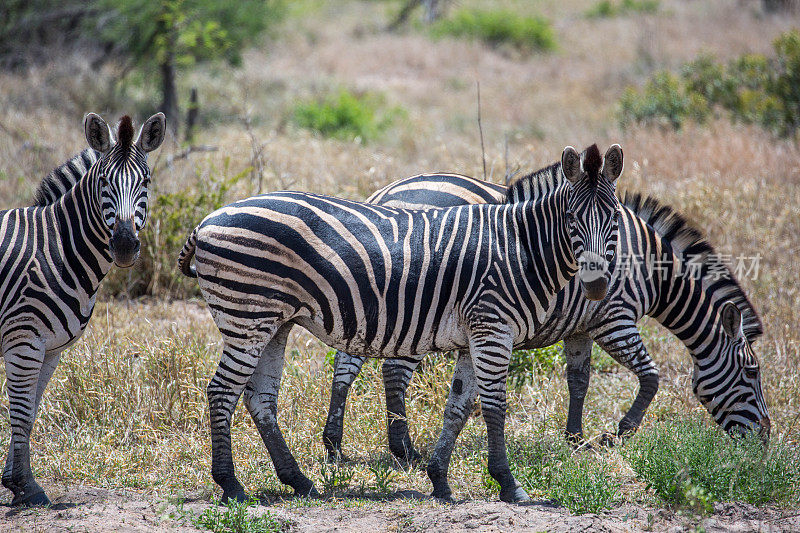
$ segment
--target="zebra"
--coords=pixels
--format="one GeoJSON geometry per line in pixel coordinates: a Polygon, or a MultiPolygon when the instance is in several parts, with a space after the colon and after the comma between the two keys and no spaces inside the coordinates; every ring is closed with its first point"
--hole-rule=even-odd
{"type": "MultiPolygon", "coordinates": [[[[705,238],[673,209],[650,197],[626,193],[622,201],[619,257],[639,255],[650,259],[632,279],[617,277],[603,302],[589,302],[582,298],[576,278],[561,292],[539,333],[527,347],[543,347],[563,339],[570,399],[566,431],[568,439],[579,444],[583,439],[582,419],[583,403],[589,384],[589,365],[593,340],[639,379],[639,389],[636,398],[618,425],[617,436],[626,436],[636,430],[658,389],[659,374],[634,324],[644,315],[650,315],[667,327],[687,346],[694,361],[693,391],[718,424],[727,431],[740,433],[753,428],[767,438],[771,426],[761,384],[760,369],[751,345],[763,332],[760,317],[733,275],[705,238]],[[663,280],[645,274],[656,270],[655,259],[667,257],[674,263],[663,280]]],[[[457,174],[424,174],[399,180],[374,193],[366,202],[397,207],[444,207],[477,202],[502,203],[507,187],[457,174]]],[[[387,426],[390,451],[405,463],[416,463],[422,458],[410,441],[405,410],[405,393],[418,362],[415,358],[385,360],[382,367],[387,401],[387,426]]],[[[340,458],[345,401],[350,387],[366,359],[337,352],[334,359],[334,373],[329,412],[323,435],[329,462],[340,458]]]]}
{"type": "MultiPolygon", "coordinates": [[[[570,185],[534,199],[531,193],[537,182],[521,180],[513,184],[504,204],[475,204],[436,210],[402,210],[305,193],[281,192],[241,200],[211,213],[192,231],[177,261],[183,273],[195,277],[223,339],[221,361],[207,388],[212,438],[212,478],[223,489],[223,500],[247,498],[235,474],[231,450],[230,423],[241,393],[270,455],[280,481],[300,495],[318,495],[311,481],[301,472],[277,425],[277,403],[287,334],[296,323],[330,346],[366,357],[410,357],[431,351],[469,348],[480,393],[489,442],[489,472],[501,487],[500,496],[503,501],[524,501],[530,499],[510,472],[504,441],[505,379],[512,346],[534,336],[554,296],[577,272],[586,298],[603,299],[611,275],[608,266],[616,247],[619,203],[614,190],[624,161],[619,144],[610,147],[603,158],[595,144],[582,155],[570,146],[563,150],[561,162],[540,172],[552,181],[562,172],[570,185]]],[[[447,481],[433,475],[434,495],[447,481]]]]}
{"type": "Polygon", "coordinates": [[[147,153],[159,147],[164,139],[166,117],[160,112],[145,121],[134,141],[134,129],[130,116],[121,117],[115,138],[110,126],[98,115],[89,112],[83,122],[89,148],[44,178],[36,193],[34,206],[0,211],[0,241],[3,252],[0,262],[0,348],[5,359],[11,431],[11,440],[1,483],[13,493],[12,505],[49,505],[49,499],[33,476],[30,463],[30,434],[42,395],[63,351],[80,337],[92,314],[99,285],[112,266],[130,267],[139,254],[138,233],[146,221],[148,186],[151,174],[146,161],[147,153]]]}

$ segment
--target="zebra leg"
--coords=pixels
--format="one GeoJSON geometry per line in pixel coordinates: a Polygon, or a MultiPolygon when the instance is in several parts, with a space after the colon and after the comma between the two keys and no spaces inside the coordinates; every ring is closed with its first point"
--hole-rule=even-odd
{"type": "Polygon", "coordinates": [[[346,400],[350,387],[360,372],[366,358],[350,355],[337,350],[334,360],[334,372],[331,393],[330,405],[326,422],[323,432],[323,440],[327,453],[327,461],[331,463],[343,458],[341,448],[346,400]]]}
{"type": "Polygon", "coordinates": [[[212,478],[223,490],[222,503],[232,499],[241,502],[248,501],[248,496],[236,476],[232,457],[230,429],[233,413],[247,382],[257,364],[260,350],[249,347],[236,347],[225,338],[221,360],[215,373],[207,387],[207,396],[209,404],[212,447],[212,478]]]}
{"type": "Polygon", "coordinates": [[[480,395],[482,412],[487,427],[488,447],[488,473],[501,485],[500,500],[507,502],[522,502],[531,500],[528,495],[512,475],[508,461],[505,441],[506,387],[506,380],[513,342],[510,334],[483,323],[479,327],[479,333],[470,339],[470,347],[477,386],[480,395]]]}
{"type": "Polygon", "coordinates": [[[413,465],[421,461],[421,456],[414,448],[410,438],[406,415],[405,396],[407,388],[419,361],[411,361],[404,359],[387,359],[382,366],[382,372],[386,398],[387,410],[387,428],[389,447],[392,454],[407,465],[413,465]]]}
{"type": "Polygon", "coordinates": [[[470,354],[465,350],[460,350],[458,354],[450,390],[448,396],[445,410],[442,430],[436,444],[427,468],[427,473],[434,487],[432,496],[441,499],[450,500],[452,495],[447,479],[450,461],[455,442],[465,423],[472,411],[477,394],[477,388],[474,371],[470,354]]]}
{"type": "Polygon", "coordinates": [[[564,350],[567,366],[567,379],[569,394],[569,406],[567,424],[565,434],[566,439],[573,444],[581,444],[583,440],[582,417],[585,397],[589,386],[592,339],[585,335],[577,334],[564,338],[564,350]]]}
{"type": "MultiPolygon", "coordinates": [[[[2,475],[2,485],[11,490],[14,495],[11,506],[22,505],[30,506],[49,505],[50,501],[39,484],[34,479],[30,463],[30,437],[40,396],[38,394],[41,372],[45,357],[44,348],[39,340],[15,339],[14,345],[2,350],[5,361],[11,430],[11,439],[8,455],[2,475]]],[[[52,374],[52,370],[45,370],[50,374],[45,376],[42,392],[47,381],[52,374]]]]}
{"type": "Polygon", "coordinates": [[[280,481],[294,489],[297,496],[319,496],[311,480],[302,473],[295,459],[284,440],[277,421],[277,402],[284,364],[285,341],[293,325],[289,324],[283,326],[270,341],[261,353],[258,363],[246,386],[244,393],[245,403],[268,451],[280,481]]]}
{"type": "MultiPolygon", "coordinates": [[[[630,408],[620,421],[618,427],[617,436],[624,438],[629,436],[637,430],[647,409],[658,390],[659,384],[659,376],[658,371],[643,342],[638,330],[634,324],[621,331],[615,331],[595,336],[595,340],[609,355],[636,375],[639,381],[639,390],[630,408]]],[[[607,438],[603,442],[608,445],[614,441],[607,438]]]]}

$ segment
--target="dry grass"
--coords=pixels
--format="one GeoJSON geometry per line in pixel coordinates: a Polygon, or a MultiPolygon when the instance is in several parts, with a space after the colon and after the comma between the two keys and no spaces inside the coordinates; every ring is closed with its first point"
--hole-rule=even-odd
{"type": "MultiPolygon", "coordinates": [[[[537,2],[555,27],[560,50],[554,54],[508,55],[477,44],[447,39],[435,42],[416,32],[388,34],[377,31],[386,19],[381,2],[360,2],[308,8],[303,19],[292,18],[280,40],[246,54],[244,68],[233,73],[201,68],[180,81],[182,87],[199,86],[206,122],[196,140],[220,150],[166,163],[180,148],[173,139],[153,157],[155,188],[168,192],[201,185],[227,165],[232,175],[252,166],[255,170],[231,193],[231,199],[262,190],[288,188],[362,198],[384,183],[418,172],[444,170],[481,175],[481,151],[475,119],[475,80],[481,80],[482,113],[490,178],[499,181],[505,171],[505,137],[512,166],[533,169],[556,160],[564,145],[622,143],[627,162],[620,188],[652,193],[681,210],[706,231],[720,252],[762,256],[759,279],[742,281],[764,320],[766,333],[756,346],[775,432],[792,442],[800,441],[800,299],[795,266],[800,228],[800,151],[794,142],[777,140],[759,129],[720,122],[675,132],[647,129],[620,131],[615,118],[616,102],[626,85],[641,83],[654,68],[676,66],[707,49],[727,58],[748,51],[764,52],[792,20],[753,14],[756,3],[662,1],[661,14],[592,21],[580,17],[592,1],[537,2]],[[376,142],[366,145],[319,138],[286,124],[294,100],[340,87],[384,93],[388,104],[405,107],[409,117],[376,142]],[[253,159],[253,143],[264,144],[261,159],[253,159]],[[250,135],[242,123],[246,117],[254,124],[250,135]]],[[[218,358],[219,336],[201,302],[115,301],[100,304],[85,336],[66,353],[46,395],[34,434],[34,468],[41,477],[168,491],[213,491],[204,388],[218,358]]],[[[128,86],[125,99],[109,97],[109,72],[92,73],[77,58],[58,66],[38,67],[25,74],[0,73],[0,208],[27,204],[41,175],[84,146],[79,124],[85,110],[99,111],[113,117],[132,110],[141,118],[151,111],[140,102],[157,99],[128,86]]],[[[278,410],[285,436],[305,470],[319,483],[324,452],[321,441],[331,370],[324,365],[325,346],[304,334],[294,333],[278,410]]],[[[351,488],[375,482],[367,463],[386,457],[383,400],[377,368],[369,363],[354,387],[346,418],[344,452],[356,460],[351,488]]],[[[562,367],[538,374],[510,401],[509,439],[523,440],[561,431],[566,419],[566,386],[562,367]]],[[[654,322],[645,320],[646,341],[661,370],[662,386],[646,420],[690,412],[706,415],[690,392],[690,360],[684,347],[654,322]]],[[[425,450],[431,447],[441,420],[451,362],[437,358],[425,375],[414,379],[408,406],[416,445],[425,450]]],[[[620,370],[593,376],[586,408],[586,431],[591,437],[614,427],[635,394],[636,380],[620,370]]],[[[494,490],[485,480],[485,433],[482,421],[472,419],[465,428],[451,468],[456,494],[463,497],[493,496],[494,490]]],[[[234,454],[243,483],[252,490],[281,490],[268,458],[246,411],[236,414],[234,454]]],[[[637,499],[642,489],[621,457],[614,452],[599,457],[624,482],[622,492],[637,499]]],[[[393,487],[430,491],[422,471],[398,471],[393,487]]],[[[533,15],[528,2],[508,1],[496,5],[533,15]]],[[[6,415],[0,421],[0,443],[9,441],[6,415]]]]}

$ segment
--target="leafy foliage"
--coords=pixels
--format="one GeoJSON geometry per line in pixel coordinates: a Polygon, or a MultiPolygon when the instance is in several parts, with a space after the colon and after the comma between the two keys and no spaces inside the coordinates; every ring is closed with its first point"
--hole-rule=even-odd
{"type": "Polygon", "coordinates": [[[107,19],[100,27],[100,36],[114,43],[115,49],[129,56],[137,65],[148,66],[162,63],[168,54],[173,55],[177,66],[187,66],[199,61],[213,59],[223,59],[234,65],[240,64],[242,47],[281,19],[285,10],[284,2],[273,0],[243,0],[239,2],[216,2],[209,0],[158,0],[154,1],[136,0],[98,0],[97,5],[112,16],[105,15],[107,19]]]}
{"type": "Polygon", "coordinates": [[[625,125],[636,122],[641,123],[652,123],[679,129],[686,119],[692,119],[699,123],[706,120],[709,112],[707,100],[701,94],[688,90],[680,77],[667,71],[659,71],[647,83],[641,92],[631,88],[626,89],[620,102],[621,108],[621,123],[625,125]]]}
{"type": "Polygon", "coordinates": [[[297,125],[317,132],[326,137],[331,137],[347,140],[357,140],[365,142],[376,138],[393,123],[396,117],[403,114],[402,110],[396,107],[382,113],[378,110],[383,102],[379,96],[372,94],[358,96],[344,89],[340,89],[337,93],[313,100],[297,102],[293,111],[292,118],[297,125]]]}
{"type": "Polygon", "coordinates": [[[654,13],[659,10],[660,0],[621,0],[621,2],[613,2],[610,0],[601,0],[591,8],[585,12],[586,18],[608,18],[636,13],[654,13]]]}
{"type": "Polygon", "coordinates": [[[642,90],[628,88],[620,101],[620,121],[623,126],[632,123],[654,123],[679,128],[687,119],[702,123],[714,112],[725,111],[733,121],[758,124],[782,136],[793,136],[800,125],[800,31],[794,30],[782,34],[773,44],[776,56],[770,58],[760,54],[746,54],[725,64],[718,63],[713,56],[703,55],[683,67],[680,74],[661,71],[654,74],[642,90]]]}
{"type": "Polygon", "coordinates": [[[797,489],[800,478],[800,454],[787,443],[774,437],[767,449],[755,434],[734,440],[716,428],[708,427],[698,420],[677,420],[659,422],[651,428],[641,430],[620,450],[635,472],[661,498],[671,504],[707,511],[714,501],[742,501],[757,505],[772,502],[797,502],[800,495],[797,489]]]}
{"type": "Polygon", "coordinates": [[[433,35],[437,37],[449,36],[474,39],[479,39],[493,46],[508,44],[523,50],[549,51],[556,48],[556,40],[551,24],[545,19],[538,17],[528,17],[520,16],[514,12],[501,10],[489,11],[462,9],[453,14],[451,18],[441,20],[434,24],[431,29],[433,35]]]}

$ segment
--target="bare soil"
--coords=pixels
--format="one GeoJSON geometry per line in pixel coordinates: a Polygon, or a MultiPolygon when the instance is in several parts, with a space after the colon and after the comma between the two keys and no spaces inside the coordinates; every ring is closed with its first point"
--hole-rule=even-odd
{"type": "MultiPolygon", "coordinates": [[[[755,531],[769,532],[800,531],[800,513],[771,507],[758,508],[745,504],[717,504],[710,516],[700,517],[627,504],[605,513],[575,516],[548,501],[538,501],[525,505],[511,505],[499,501],[473,500],[449,504],[440,503],[416,491],[400,491],[381,501],[346,499],[313,500],[309,502],[294,499],[280,500],[250,510],[255,515],[268,512],[287,522],[289,531],[365,531],[372,532],[395,531],[456,532],[465,531],[543,531],[556,532],[599,531],[603,532],[704,530],[708,532],[755,531]]],[[[5,490],[0,491],[0,531],[17,532],[94,532],[197,531],[191,520],[212,505],[205,499],[188,496],[179,508],[175,499],[165,495],[145,494],[130,490],[112,490],[83,485],[44,484],[54,504],[49,508],[25,509],[9,507],[11,494],[5,490]]]]}

